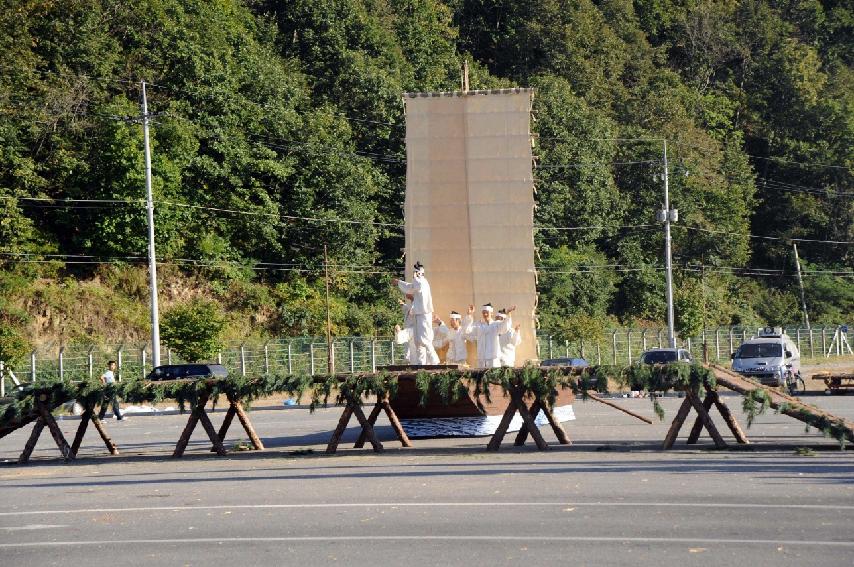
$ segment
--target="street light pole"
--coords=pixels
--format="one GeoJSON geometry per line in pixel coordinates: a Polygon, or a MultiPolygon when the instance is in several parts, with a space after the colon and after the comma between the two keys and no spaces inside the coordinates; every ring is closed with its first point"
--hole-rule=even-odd
{"type": "Polygon", "coordinates": [[[658,220],[664,222],[665,246],[666,288],[667,314],[668,341],[671,348],[676,348],[675,328],[673,298],[671,236],[671,221],[678,221],[678,210],[675,209],[671,210],[669,200],[669,176],[667,154],[667,145],[666,140],[663,140],[664,158],[663,162],[664,168],[663,178],[664,184],[664,209],[657,214],[658,220]]]}
{"type": "Polygon", "coordinates": [[[154,219],[154,209],[151,176],[152,176],[150,144],[149,139],[149,115],[147,109],[146,84],[143,80],[141,84],[142,100],[142,119],[144,139],[145,171],[145,179],[147,202],[147,215],[148,225],[150,288],[151,298],[151,320],[152,362],[154,367],[160,366],[160,344],[159,321],[158,292],[156,265],[154,219]]]}

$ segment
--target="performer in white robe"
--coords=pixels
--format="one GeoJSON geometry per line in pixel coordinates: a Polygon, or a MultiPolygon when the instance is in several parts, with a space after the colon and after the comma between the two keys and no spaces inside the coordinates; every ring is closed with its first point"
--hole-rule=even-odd
{"type": "Polygon", "coordinates": [[[403,327],[396,325],[394,339],[396,344],[401,344],[405,345],[403,355],[410,365],[417,364],[416,355],[416,351],[414,343],[414,317],[412,313],[412,306],[411,302],[413,298],[412,294],[405,294],[406,301],[401,301],[401,306],[404,322],[403,327]]]}
{"type": "MultiPolygon", "coordinates": [[[[520,331],[520,325],[516,325],[515,328],[511,328],[508,332],[499,336],[499,341],[501,352],[500,357],[502,366],[514,367],[516,360],[516,347],[522,343],[520,331]]],[[[510,317],[502,310],[496,315],[496,319],[500,320],[504,318],[510,320],[510,317]]],[[[512,327],[512,320],[510,324],[512,327]]]]}
{"type": "Polygon", "coordinates": [[[397,285],[403,294],[411,293],[413,297],[412,308],[411,312],[414,316],[414,339],[416,355],[415,359],[418,365],[438,364],[439,359],[433,346],[433,307],[430,286],[424,274],[424,266],[418,261],[414,267],[414,275],[413,282],[406,282],[393,277],[392,284],[397,285]]]}
{"type": "Polygon", "coordinates": [[[433,345],[434,349],[439,357],[441,363],[445,363],[447,360],[447,349],[449,344],[448,329],[442,322],[440,318],[434,314],[433,323],[433,330],[434,336],[433,345]],[[443,357],[443,350],[444,352],[444,360],[443,357]]]}
{"type": "MultiPolygon", "coordinates": [[[[476,343],[477,347],[477,368],[497,368],[501,366],[501,351],[499,341],[499,335],[506,333],[510,330],[510,318],[501,321],[493,320],[493,306],[488,303],[482,306],[482,320],[477,323],[473,322],[474,305],[470,305],[464,325],[466,338],[476,343]]],[[[516,309],[515,305],[506,310],[508,314],[516,309]]]]}
{"type": "Polygon", "coordinates": [[[449,319],[449,323],[447,326],[443,321],[439,320],[440,324],[438,334],[443,337],[443,342],[442,347],[448,345],[448,350],[446,354],[446,364],[467,365],[466,335],[465,330],[462,325],[462,317],[457,311],[451,311],[449,319]]]}

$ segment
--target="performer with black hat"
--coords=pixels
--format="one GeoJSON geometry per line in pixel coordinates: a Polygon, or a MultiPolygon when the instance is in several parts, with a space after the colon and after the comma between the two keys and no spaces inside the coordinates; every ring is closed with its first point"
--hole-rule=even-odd
{"type": "Polygon", "coordinates": [[[411,312],[415,319],[414,330],[414,341],[416,352],[415,359],[419,365],[438,364],[439,360],[433,345],[433,308],[432,297],[429,283],[425,276],[424,265],[419,261],[414,266],[413,279],[411,283],[396,278],[392,278],[392,285],[396,285],[404,295],[411,293],[413,297],[411,312]]]}

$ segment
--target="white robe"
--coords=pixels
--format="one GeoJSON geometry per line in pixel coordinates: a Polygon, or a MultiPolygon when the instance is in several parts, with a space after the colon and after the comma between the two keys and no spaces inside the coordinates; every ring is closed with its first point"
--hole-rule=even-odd
{"type": "Polygon", "coordinates": [[[397,285],[403,294],[409,293],[413,295],[412,307],[410,312],[414,317],[414,324],[415,364],[421,365],[432,364],[438,364],[439,359],[433,346],[433,329],[432,324],[433,310],[432,297],[429,283],[424,276],[415,276],[414,282],[410,283],[400,280],[397,285]]]}
{"type": "Polygon", "coordinates": [[[395,333],[395,343],[400,344],[405,344],[403,356],[411,366],[417,364],[416,355],[416,350],[414,342],[414,329],[415,319],[411,312],[411,304],[405,303],[400,306],[403,313],[404,323],[403,327],[395,333]]]}
{"type": "Polygon", "coordinates": [[[433,328],[434,336],[433,345],[436,350],[441,349],[448,345],[448,328],[443,324],[433,328]]]}
{"type": "Polygon", "coordinates": [[[481,321],[477,323],[473,323],[472,317],[468,315],[465,320],[466,338],[476,343],[477,347],[477,368],[496,368],[501,366],[501,350],[499,342],[499,335],[506,333],[510,330],[510,326],[511,320],[507,318],[502,321],[494,321],[487,323],[481,321]]]}
{"type": "Polygon", "coordinates": [[[450,364],[465,364],[467,361],[467,356],[465,329],[462,327],[455,329],[448,327],[443,323],[439,328],[439,332],[443,338],[443,342],[442,347],[448,344],[448,350],[446,356],[446,362],[450,364]]]}
{"type": "Polygon", "coordinates": [[[521,333],[512,328],[506,333],[500,335],[499,340],[501,351],[501,365],[504,366],[514,367],[516,359],[516,347],[521,344],[521,333]]]}

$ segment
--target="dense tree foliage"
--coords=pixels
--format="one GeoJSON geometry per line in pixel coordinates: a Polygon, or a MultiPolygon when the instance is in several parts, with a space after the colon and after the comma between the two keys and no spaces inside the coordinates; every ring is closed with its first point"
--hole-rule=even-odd
{"type": "MultiPolygon", "coordinates": [[[[400,265],[402,203],[405,184],[402,92],[457,89],[462,60],[469,60],[472,88],[518,85],[535,87],[536,175],[541,324],[572,336],[595,335],[612,322],[661,324],[664,314],[661,230],[653,216],[662,203],[665,138],[672,205],[681,212],[673,233],[679,327],[687,334],[704,325],[796,322],[800,317],[791,241],[797,238],[804,265],[807,300],[813,322],[850,321],[854,294],[854,9],[836,0],[687,0],[149,0],[16,0],[0,13],[0,284],[0,321],[11,349],[30,324],[33,282],[97,279],[119,290],[139,272],[147,247],[139,81],[149,83],[158,252],[173,277],[231,309],[254,314],[241,334],[318,333],[326,322],[322,288],[323,246],[328,245],[333,284],[332,318],[338,333],[382,333],[397,314],[386,280],[400,265]]],[[[177,303],[194,295],[177,291],[170,296],[177,303]]]]}

